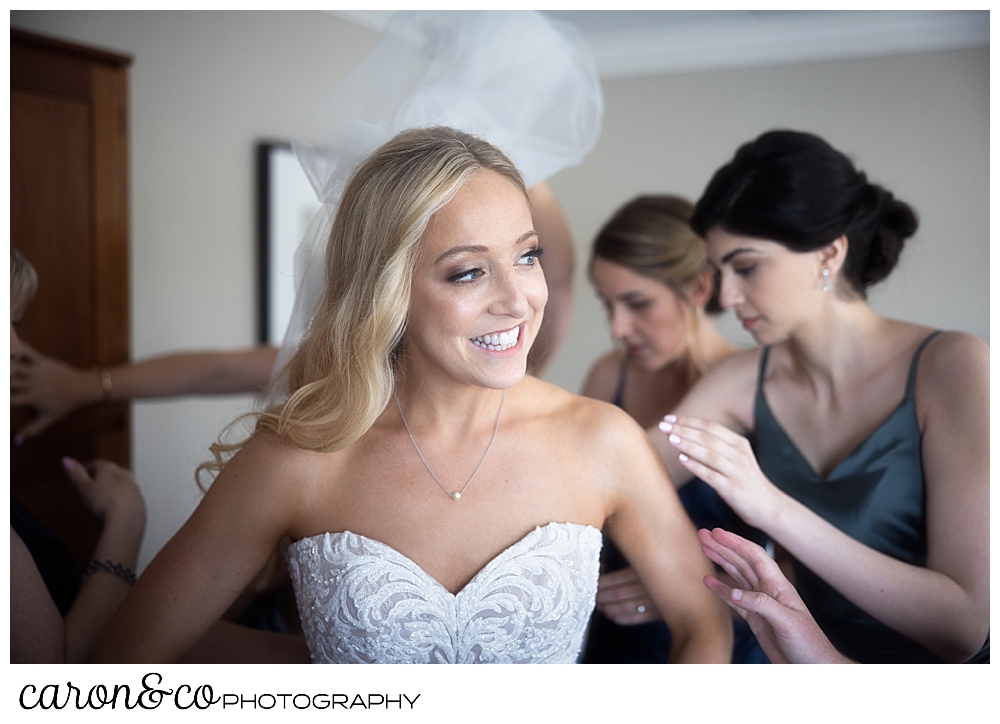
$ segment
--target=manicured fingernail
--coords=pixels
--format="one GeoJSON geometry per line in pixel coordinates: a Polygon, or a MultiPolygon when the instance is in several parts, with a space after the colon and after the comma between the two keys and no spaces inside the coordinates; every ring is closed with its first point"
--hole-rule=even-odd
{"type": "Polygon", "coordinates": [[[23,444],[25,440],[25,435],[19,434],[14,437],[13,442],[15,446],[19,446],[23,444]]]}
{"type": "Polygon", "coordinates": [[[668,439],[671,443],[675,444],[679,444],[681,442],[681,438],[678,435],[674,434],[669,434],[668,439]]]}
{"type": "Polygon", "coordinates": [[[664,421],[669,423],[673,423],[677,421],[677,417],[675,415],[671,414],[664,417],[664,421]]]}
{"type": "Polygon", "coordinates": [[[740,601],[743,596],[743,591],[740,589],[733,589],[732,596],[735,601],[740,601]]]}
{"type": "Polygon", "coordinates": [[[665,422],[660,422],[659,425],[659,429],[665,433],[672,431],[672,424],[665,422]]]}
{"type": "Polygon", "coordinates": [[[68,472],[73,470],[75,465],[75,461],[69,457],[64,457],[61,459],[64,469],[68,472]]]}
{"type": "Polygon", "coordinates": [[[682,462],[689,462],[689,458],[686,454],[682,453],[681,452],[678,456],[678,459],[682,462]]]}

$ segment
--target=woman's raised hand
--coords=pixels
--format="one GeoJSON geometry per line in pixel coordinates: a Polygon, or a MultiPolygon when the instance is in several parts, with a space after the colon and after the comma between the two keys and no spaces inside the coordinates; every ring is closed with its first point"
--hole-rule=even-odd
{"type": "Polygon", "coordinates": [[[627,626],[663,620],[653,604],[635,571],[630,566],[604,574],[599,577],[596,601],[596,608],[615,624],[627,626]]]}
{"type": "Polygon", "coordinates": [[[732,588],[713,576],[705,576],[705,585],[746,620],[761,646],[772,663],[852,663],[835,649],[810,613],[794,587],[785,577],[775,561],[759,546],[733,533],[718,528],[711,531],[703,529],[698,532],[705,554],[735,579],[741,588],[732,588]]]}
{"type": "Polygon", "coordinates": [[[766,531],[769,522],[773,521],[784,496],[762,473],[747,438],[717,423],[703,419],[683,416],[667,415],[659,425],[660,431],[667,435],[669,443],[679,452],[678,461],[690,472],[711,486],[746,523],[766,531]]]}
{"type": "Polygon", "coordinates": [[[12,407],[33,407],[38,415],[28,424],[17,431],[14,444],[19,444],[29,437],[33,437],[77,408],[102,400],[104,392],[100,376],[96,371],[77,369],[59,360],[45,356],[22,342],[24,352],[22,357],[11,361],[10,380],[10,401],[12,407]]]}

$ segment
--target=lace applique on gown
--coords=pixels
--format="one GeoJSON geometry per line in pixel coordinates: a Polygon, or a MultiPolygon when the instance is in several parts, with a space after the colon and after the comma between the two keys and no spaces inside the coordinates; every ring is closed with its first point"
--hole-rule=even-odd
{"type": "Polygon", "coordinates": [[[459,592],[454,595],[415,563],[386,544],[350,532],[322,534],[297,541],[288,548],[286,555],[304,631],[314,663],[575,663],[596,598],[601,536],[596,528],[570,523],[552,523],[536,528],[491,561],[459,592]]]}

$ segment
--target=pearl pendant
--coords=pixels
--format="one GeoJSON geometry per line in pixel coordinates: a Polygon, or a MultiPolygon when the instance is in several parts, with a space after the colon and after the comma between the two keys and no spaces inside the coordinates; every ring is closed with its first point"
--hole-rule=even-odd
{"type": "Polygon", "coordinates": [[[451,494],[451,496],[454,501],[459,501],[461,498],[461,492],[455,492],[451,494]]]}

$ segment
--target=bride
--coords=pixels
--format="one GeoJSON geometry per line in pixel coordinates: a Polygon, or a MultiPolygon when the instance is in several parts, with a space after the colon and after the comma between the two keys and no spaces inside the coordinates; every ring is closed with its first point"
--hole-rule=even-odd
{"type": "Polygon", "coordinates": [[[286,553],[309,649],[314,662],[575,662],[594,605],[602,527],[633,566],[674,635],[671,662],[729,661],[732,633],[724,607],[701,582],[712,569],[649,440],[631,418],[610,405],[571,394],[525,374],[526,357],[541,324],[547,291],[523,181],[507,157],[485,141],[439,126],[404,131],[362,163],[345,191],[327,248],[327,286],[301,347],[283,371],[289,399],[257,415],[256,430],[223,467],[197,510],[149,566],[120,608],[98,653],[103,661],[174,661],[218,620],[285,536],[293,540],[286,553]]]}

